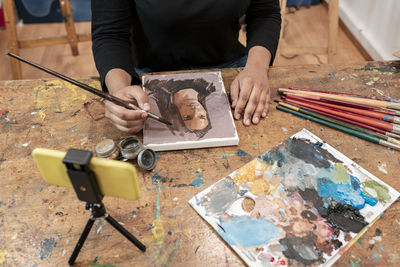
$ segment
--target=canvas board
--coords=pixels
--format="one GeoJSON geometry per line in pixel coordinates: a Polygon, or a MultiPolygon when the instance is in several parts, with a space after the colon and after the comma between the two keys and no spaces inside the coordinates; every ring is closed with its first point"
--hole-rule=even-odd
{"type": "Polygon", "coordinates": [[[156,151],[185,149],[209,147],[238,145],[239,140],[233,119],[230,106],[220,72],[201,72],[199,73],[188,73],[161,75],[151,75],[143,76],[143,88],[148,95],[150,100],[151,111],[155,114],[160,116],[170,121],[173,125],[169,126],[152,119],[148,119],[145,124],[143,132],[143,143],[150,148],[156,151]]]}
{"type": "Polygon", "coordinates": [[[249,266],[330,266],[362,235],[399,196],[399,192],[389,186],[310,132],[304,129],[269,151],[263,154],[209,187],[192,198],[189,203],[237,253],[249,266]]]}

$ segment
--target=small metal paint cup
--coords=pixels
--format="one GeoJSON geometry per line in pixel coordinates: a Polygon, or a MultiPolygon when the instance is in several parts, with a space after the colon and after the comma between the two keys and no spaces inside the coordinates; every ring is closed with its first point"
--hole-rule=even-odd
{"type": "Polygon", "coordinates": [[[115,143],[112,139],[105,139],[98,143],[95,148],[96,154],[98,157],[112,159],[117,159],[119,156],[119,150],[115,143]]]}
{"type": "Polygon", "coordinates": [[[120,143],[120,147],[122,156],[127,159],[135,159],[142,150],[143,150],[142,147],[143,146],[139,139],[135,136],[131,136],[131,137],[124,138],[120,143]]]}
{"type": "Polygon", "coordinates": [[[129,160],[133,159],[137,159],[138,166],[146,170],[151,170],[155,167],[157,159],[156,154],[153,150],[148,148],[142,144],[140,140],[136,136],[132,136],[123,139],[120,143],[120,148],[122,157],[129,160]]]}
{"type": "Polygon", "coordinates": [[[148,171],[153,169],[155,167],[157,159],[156,154],[152,149],[146,148],[145,149],[141,151],[138,155],[137,160],[138,165],[142,168],[148,170],[148,171]]]}

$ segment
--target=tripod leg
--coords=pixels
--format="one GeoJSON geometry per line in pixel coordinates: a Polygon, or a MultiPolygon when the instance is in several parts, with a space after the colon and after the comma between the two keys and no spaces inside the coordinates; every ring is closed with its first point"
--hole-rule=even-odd
{"type": "Polygon", "coordinates": [[[114,219],[109,215],[104,218],[116,229],[130,241],[137,246],[140,250],[144,252],[146,251],[146,247],[130,233],[123,227],[114,219]]]}
{"type": "Polygon", "coordinates": [[[71,256],[68,262],[70,264],[68,265],[73,265],[89,233],[96,219],[91,217],[88,221],[79,239],[71,256]]]}

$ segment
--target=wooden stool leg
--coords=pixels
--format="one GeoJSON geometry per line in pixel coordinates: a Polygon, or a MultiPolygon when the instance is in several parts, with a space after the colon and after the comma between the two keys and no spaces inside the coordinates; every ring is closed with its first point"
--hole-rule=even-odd
{"type": "Polygon", "coordinates": [[[283,34],[284,28],[285,18],[286,8],[287,0],[280,0],[281,16],[281,27],[279,40],[277,49],[275,59],[274,63],[275,61],[276,63],[280,55],[281,51],[281,46],[283,34]]]}
{"type": "Polygon", "coordinates": [[[337,51],[338,28],[338,0],[330,0],[329,3],[328,17],[329,19],[329,26],[328,47],[328,63],[333,64],[331,63],[335,63],[335,58],[337,51]]]}
{"type": "Polygon", "coordinates": [[[74,20],[73,20],[71,8],[69,0],[59,0],[62,11],[63,16],[64,18],[64,22],[66,29],[68,41],[70,45],[72,53],[74,56],[79,55],[78,46],[78,40],[74,24],[74,20]]]}
{"type": "MultiPolygon", "coordinates": [[[[16,24],[15,7],[14,0],[3,0],[6,30],[8,45],[8,51],[17,55],[19,55],[19,47],[17,35],[16,24]]],[[[21,63],[17,60],[13,58],[10,58],[11,69],[12,73],[12,79],[17,80],[22,78],[21,63]]]]}

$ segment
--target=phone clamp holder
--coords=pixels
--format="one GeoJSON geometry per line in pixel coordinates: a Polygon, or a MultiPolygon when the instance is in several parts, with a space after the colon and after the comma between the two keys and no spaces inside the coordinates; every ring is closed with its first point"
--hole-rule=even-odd
{"type": "Polygon", "coordinates": [[[90,170],[89,163],[92,157],[92,152],[83,150],[69,149],[66,154],[62,162],[66,165],[68,175],[79,200],[86,202],[86,209],[91,211],[91,215],[81,235],[69,260],[69,265],[73,265],[96,219],[103,217],[106,221],[123,235],[143,252],[146,250],[146,247],[122,226],[112,217],[108,213],[103,203],[102,202],[103,196],[100,192],[94,172],[90,170]]]}

